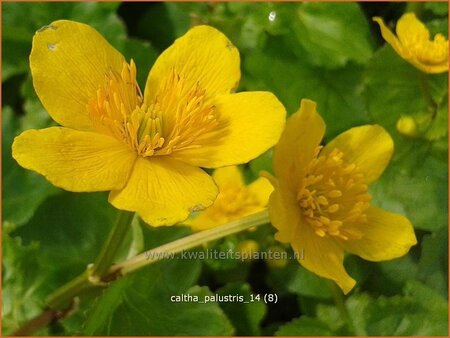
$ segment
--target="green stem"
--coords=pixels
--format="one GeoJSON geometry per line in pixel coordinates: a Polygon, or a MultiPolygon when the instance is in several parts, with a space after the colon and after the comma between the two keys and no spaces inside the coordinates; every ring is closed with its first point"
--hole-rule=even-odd
{"type": "Polygon", "coordinates": [[[47,298],[47,307],[42,313],[31,320],[10,335],[15,336],[25,336],[32,335],[35,331],[48,325],[53,322],[66,317],[70,314],[76,304],[75,299],[88,290],[99,286],[91,284],[89,280],[89,274],[87,270],[62,287],[58,289],[47,298]]]}
{"type": "Polygon", "coordinates": [[[134,213],[119,211],[116,222],[101,250],[96,262],[93,266],[71,281],[50,295],[47,301],[48,306],[50,309],[57,310],[63,309],[69,306],[75,297],[78,296],[86,290],[99,286],[94,283],[100,284],[102,278],[107,272],[111,266],[114,259],[133,218],[134,213]]]}
{"type": "Polygon", "coordinates": [[[58,289],[47,298],[47,307],[45,311],[27,323],[12,334],[18,336],[28,335],[54,321],[65,317],[70,313],[76,298],[88,291],[102,286],[102,277],[107,273],[111,266],[119,248],[134,216],[134,213],[119,211],[116,223],[103,246],[95,264],[86,271],[58,289]]]}
{"type": "Polygon", "coordinates": [[[231,234],[246,230],[269,222],[268,211],[264,210],[260,212],[232,222],[204,231],[191,235],[148,251],[135,257],[114,266],[109,266],[113,260],[128,226],[134,214],[126,213],[120,213],[116,225],[107,240],[95,265],[50,295],[47,301],[48,306],[42,313],[28,322],[12,334],[18,336],[29,335],[50,323],[70,315],[72,311],[76,298],[95,288],[107,286],[106,282],[111,282],[122,276],[130,273],[138,269],[161,260],[181,251],[188,250],[213,240],[225,237],[231,234]]]}
{"type": "Polygon", "coordinates": [[[27,336],[31,335],[38,329],[47,326],[57,318],[57,313],[53,310],[46,310],[39,315],[28,322],[13,333],[12,332],[12,336],[27,336]]]}
{"type": "Polygon", "coordinates": [[[347,326],[349,330],[351,335],[355,335],[356,334],[356,330],[354,326],[345,303],[345,299],[343,294],[340,288],[334,282],[330,281],[329,280],[329,285],[332,295],[333,299],[341,317],[347,326]]]}
{"type": "Polygon", "coordinates": [[[424,72],[419,72],[419,81],[421,90],[429,109],[431,113],[431,119],[433,120],[435,117],[437,113],[437,109],[438,107],[431,94],[427,76],[424,72]]]}
{"type": "Polygon", "coordinates": [[[166,258],[170,257],[174,254],[191,249],[208,242],[216,239],[225,237],[231,234],[243,231],[244,230],[270,222],[267,209],[263,211],[223,225],[182,238],[143,253],[123,262],[113,266],[109,272],[108,276],[112,277],[118,275],[125,275],[130,273],[145,266],[166,258]]]}
{"type": "Polygon", "coordinates": [[[59,310],[64,309],[70,306],[74,299],[76,297],[83,293],[86,289],[90,289],[94,286],[89,282],[89,273],[86,271],[75,278],[51,294],[47,299],[46,303],[48,307],[53,310],[59,310]]]}
{"type": "Polygon", "coordinates": [[[111,266],[122,243],[127,231],[129,230],[131,222],[134,216],[134,213],[123,211],[119,211],[116,223],[109,235],[108,239],[104,244],[99,255],[95,264],[90,270],[91,277],[92,281],[98,280],[100,282],[102,278],[107,272],[111,266]]]}

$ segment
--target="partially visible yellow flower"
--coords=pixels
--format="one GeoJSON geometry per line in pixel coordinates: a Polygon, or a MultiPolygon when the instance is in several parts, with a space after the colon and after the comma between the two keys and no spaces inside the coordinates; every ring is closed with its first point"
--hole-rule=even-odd
{"type": "Polygon", "coordinates": [[[282,247],[275,245],[268,247],[268,252],[270,252],[270,256],[266,258],[266,264],[271,268],[279,269],[283,268],[288,264],[287,253],[282,247]]]}
{"type": "Polygon", "coordinates": [[[119,209],[137,212],[148,223],[154,226],[174,224],[187,218],[191,211],[202,209],[212,204],[218,192],[212,178],[199,167],[212,168],[248,162],[275,144],[284,126],[285,109],[273,94],[266,92],[246,92],[233,94],[240,80],[240,60],[238,51],[224,34],[209,26],[195,26],[159,56],[149,74],[143,94],[136,83],[136,66],[132,60],[129,65],[122,55],[90,26],[72,21],[60,20],[42,28],[34,35],[30,63],[34,87],[43,105],[54,120],[62,126],[26,131],[16,138],[13,145],[13,156],[21,166],[44,175],[53,184],[71,192],[110,191],[109,202],[119,209]]]}
{"type": "Polygon", "coordinates": [[[216,169],[212,175],[219,188],[219,193],[213,205],[200,213],[192,219],[187,222],[195,231],[205,230],[243,217],[257,212],[266,208],[270,195],[273,189],[270,183],[265,178],[259,178],[247,186],[245,185],[243,175],[236,165],[227,167],[216,169]]]}
{"type": "Polygon", "coordinates": [[[241,242],[237,245],[237,250],[240,254],[240,256],[242,260],[252,260],[254,256],[258,253],[259,249],[259,244],[254,240],[245,240],[241,242]]]}
{"type": "Polygon", "coordinates": [[[406,13],[398,21],[396,27],[396,37],[388,28],[380,17],[372,18],[380,25],[382,36],[393,48],[401,57],[425,73],[438,73],[447,72],[449,68],[448,59],[448,51],[449,47],[448,42],[442,34],[436,34],[433,40],[430,39],[430,33],[424,24],[416,18],[415,13],[406,13]]]}
{"type": "Polygon", "coordinates": [[[296,253],[300,256],[299,263],[311,271],[323,277],[334,280],[346,294],[354,287],[355,281],[347,273],[343,264],[344,250],[371,261],[389,260],[406,254],[412,245],[417,243],[411,222],[403,216],[370,205],[371,196],[368,192],[368,186],[378,178],[389,163],[393,150],[393,141],[386,131],[378,125],[366,125],[353,128],[341,134],[325,146],[319,146],[325,131],[325,123],[316,110],[315,102],[303,99],[299,111],[291,116],[281,137],[279,143],[275,146],[273,163],[276,177],[271,179],[275,189],[270,198],[269,213],[272,223],[277,229],[276,239],[285,243],[290,243],[296,253]]]}
{"type": "Polygon", "coordinates": [[[397,129],[399,133],[403,134],[403,135],[412,137],[417,135],[417,124],[415,120],[412,116],[401,116],[397,121],[396,125],[396,129],[397,129]]]}

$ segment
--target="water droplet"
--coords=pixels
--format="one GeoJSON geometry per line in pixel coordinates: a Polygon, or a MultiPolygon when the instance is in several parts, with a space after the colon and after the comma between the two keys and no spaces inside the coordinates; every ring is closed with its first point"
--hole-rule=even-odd
{"type": "Polygon", "coordinates": [[[276,17],[276,13],[275,11],[271,11],[268,16],[269,21],[271,21],[271,22],[275,21],[276,17]]]}

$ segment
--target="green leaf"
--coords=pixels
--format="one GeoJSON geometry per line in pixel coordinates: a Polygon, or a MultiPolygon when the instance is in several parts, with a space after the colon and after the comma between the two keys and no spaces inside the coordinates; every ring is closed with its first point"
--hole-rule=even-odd
{"type": "MultiPolygon", "coordinates": [[[[442,34],[447,40],[448,38],[448,18],[446,13],[444,18],[442,18],[434,19],[426,22],[426,25],[430,32],[430,34],[433,38],[436,34],[442,34]]],[[[448,12],[448,8],[447,6],[447,10],[448,12]]]]}
{"type": "MultiPolygon", "coordinates": [[[[403,295],[398,295],[391,297],[381,296],[377,298],[373,298],[367,294],[361,294],[355,293],[346,299],[346,304],[352,325],[355,329],[355,334],[362,336],[436,336],[447,336],[447,300],[434,291],[417,281],[409,281],[404,288],[403,295]]],[[[319,305],[317,316],[323,320],[329,325],[332,326],[333,321],[340,322],[334,307],[330,307],[326,306],[321,309],[319,305]]]]}
{"type": "Polygon", "coordinates": [[[446,95],[448,91],[448,78],[447,74],[427,75],[422,73],[404,60],[394,52],[390,46],[386,45],[376,52],[365,73],[365,95],[370,116],[378,123],[387,128],[396,140],[400,135],[395,126],[399,118],[405,115],[413,117],[417,125],[419,136],[423,135],[428,128],[438,129],[432,133],[442,137],[446,135],[447,125],[441,111],[446,109],[447,100],[446,95]],[[429,102],[429,95],[434,102],[432,106],[429,102]],[[437,118],[431,118],[437,113],[437,118]]]}
{"type": "Polygon", "coordinates": [[[407,281],[415,278],[418,270],[417,264],[410,255],[405,255],[405,256],[395,259],[388,261],[378,263],[381,271],[385,277],[389,280],[390,284],[395,284],[403,286],[407,281]]]}
{"type": "Polygon", "coordinates": [[[315,317],[319,319],[322,323],[326,325],[335,333],[340,333],[345,330],[346,324],[339,311],[335,305],[332,305],[320,303],[321,304],[317,304],[315,311],[315,317]]]}
{"type": "Polygon", "coordinates": [[[39,129],[48,127],[56,124],[51,118],[47,111],[43,107],[37,95],[34,90],[32,78],[30,74],[23,83],[21,89],[21,93],[24,100],[23,108],[26,114],[20,118],[20,130],[35,129],[39,129]]]}
{"type": "MultiPolygon", "coordinates": [[[[184,335],[230,335],[233,331],[231,324],[218,305],[212,302],[204,304],[197,302],[171,302],[171,297],[186,294],[199,297],[199,301],[212,294],[208,289],[195,286],[200,274],[202,263],[197,260],[189,259],[183,260],[180,255],[173,258],[162,261],[144,268],[111,284],[89,307],[84,316],[83,332],[72,333],[87,335],[167,335],[171,336],[184,335]]],[[[144,246],[147,250],[188,235],[192,231],[187,227],[165,227],[153,228],[141,223],[144,242],[144,246]]]]}
{"type": "Polygon", "coordinates": [[[2,299],[2,329],[4,335],[10,334],[17,329],[27,320],[39,314],[43,307],[43,300],[48,290],[48,275],[43,274],[41,268],[43,267],[39,254],[40,252],[38,243],[34,243],[24,246],[20,238],[13,238],[4,233],[2,243],[3,248],[2,299]]]}
{"type": "Polygon", "coordinates": [[[245,84],[253,90],[268,90],[273,92],[286,107],[289,113],[297,112],[302,98],[308,98],[317,102],[317,108],[327,124],[327,136],[331,137],[355,125],[364,123],[367,119],[360,93],[361,69],[355,66],[350,66],[335,70],[328,70],[312,67],[302,59],[275,55],[269,55],[261,53],[255,53],[246,58],[244,68],[248,73],[245,84]]]}
{"type": "Polygon", "coordinates": [[[123,46],[123,42],[126,38],[126,31],[124,23],[120,19],[115,12],[116,9],[119,5],[119,3],[103,3],[90,2],[86,3],[76,3],[71,6],[69,14],[70,19],[91,25],[93,27],[100,32],[109,43],[119,50],[121,50],[123,46]]]}
{"type": "Polygon", "coordinates": [[[418,266],[418,279],[420,280],[428,286],[441,293],[442,296],[448,297],[448,230],[446,226],[437,230],[433,233],[425,236],[422,241],[422,251],[418,266]]]}
{"type": "Polygon", "coordinates": [[[442,159],[440,152],[433,149],[430,145],[420,141],[409,141],[404,145],[400,141],[396,143],[396,153],[389,167],[380,179],[372,185],[370,190],[374,198],[373,203],[388,210],[406,215],[417,229],[434,230],[446,225],[448,212],[447,203],[448,199],[447,188],[447,163],[446,156],[442,159]],[[426,202],[426,208],[423,207],[426,202]]]}
{"type": "Polygon", "coordinates": [[[296,270],[294,274],[287,284],[287,289],[291,292],[304,296],[312,297],[320,299],[331,299],[331,293],[329,285],[329,281],[325,279],[320,277],[298,265],[296,270]]]}
{"type": "Polygon", "coordinates": [[[447,301],[434,291],[429,289],[417,282],[411,282],[405,287],[405,297],[396,296],[389,298],[381,297],[374,302],[369,308],[369,314],[367,322],[367,331],[368,335],[413,336],[411,335],[447,336],[448,332],[448,319],[447,301]]]}
{"type": "Polygon", "coordinates": [[[374,203],[389,210],[406,214],[416,228],[427,230],[437,229],[447,222],[447,185],[447,159],[446,150],[442,151],[437,143],[429,143],[431,139],[435,140],[447,134],[446,111],[447,75],[428,76],[423,74],[407,63],[392,51],[391,47],[385,46],[377,52],[368,67],[365,77],[365,94],[370,114],[374,121],[386,128],[394,139],[395,152],[390,165],[379,181],[371,187],[371,191],[375,198],[374,203]],[[404,115],[410,116],[416,121],[419,133],[418,137],[410,137],[402,135],[397,131],[396,125],[399,118],[404,115]],[[425,85],[428,89],[429,94],[438,106],[434,120],[430,119],[433,113],[422,90],[425,85]],[[427,202],[427,208],[422,208],[425,198],[427,202]]]}
{"type": "Polygon", "coordinates": [[[365,17],[357,3],[320,3],[306,2],[298,6],[297,13],[297,19],[292,21],[293,30],[297,37],[297,39],[310,63],[319,66],[323,66],[327,68],[334,68],[346,65],[350,60],[360,64],[366,63],[372,54],[372,44],[369,30],[369,26],[365,17]]]}
{"type": "Polygon", "coordinates": [[[426,2],[424,8],[425,6],[425,9],[429,10],[435,14],[438,15],[445,16],[443,15],[447,16],[448,12],[448,3],[446,2],[426,2]]]}
{"type": "Polygon", "coordinates": [[[207,287],[190,286],[198,279],[201,264],[197,261],[190,261],[172,260],[158,263],[112,284],[96,301],[86,315],[87,320],[84,326],[83,335],[159,335],[180,336],[229,335],[233,334],[233,328],[227,318],[217,304],[211,302],[203,304],[193,301],[196,296],[199,301],[204,301],[205,297],[212,295],[207,287]],[[191,302],[172,302],[171,296],[190,295],[191,302]]]}
{"type": "MultiPolygon", "coordinates": [[[[427,310],[438,315],[439,314],[446,314],[448,311],[448,304],[445,298],[444,298],[432,289],[427,287],[421,283],[417,281],[410,281],[406,286],[404,290],[405,295],[412,298],[416,302],[422,306],[422,310],[427,310]]],[[[434,319],[445,319],[437,317],[434,319]]]]}
{"type": "Polygon", "coordinates": [[[354,293],[346,299],[345,305],[350,316],[352,332],[349,331],[348,326],[337,307],[333,305],[318,304],[316,312],[316,316],[332,330],[337,335],[347,336],[352,335],[365,336],[367,335],[365,326],[367,321],[367,309],[373,301],[368,294],[362,294],[354,293]]]}
{"type": "MultiPolygon", "coordinates": [[[[145,8],[137,7],[144,11],[140,16],[139,21],[133,23],[138,35],[142,38],[149,39],[158,51],[162,51],[171,45],[175,39],[179,37],[187,31],[193,23],[197,21],[199,13],[205,12],[209,4],[200,2],[184,3],[160,2],[162,3],[154,3],[145,8]]],[[[135,10],[130,7],[132,15],[135,10]]],[[[132,16],[133,22],[135,20],[132,16]]]]}
{"type": "Polygon", "coordinates": [[[334,334],[327,325],[322,322],[316,318],[312,318],[305,316],[301,317],[281,326],[275,335],[278,336],[333,336],[334,334]]]}
{"type": "Polygon", "coordinates": [[[107,195],[103,193],[71,193],[65,192],[49,198],[37,209],[35,214],[25,225],[13,232],[14,236],[21,237],[25,243],[38,242],[40,246],[40,256],[49,265],[42,271],[43,275],[49,271],[56,271],[59,282],[57,285],[61,285],[85,270],[88,263],[93,263],[114,222],[117,212],[107,201],[107,195]]]}
{"type": "Polygon", "coordinates": [[[2,112],[2,129],[3,133],[2,154],[3,192],[3,220],[15,223],[17,225],[22,225],[30,219],[38,206],[48,197],[59,191],[49,183],[41,176],[36,173],[20,167],[12,157],[11,147],[13,142],[14,137],[18,135],[20,121],[15,117],[13,112],[10,107],[5,107],[2,112]]]}
{"type": "Polygon", "coordinates": [[[223,3],[214,7],[210,14],[203,15],[204,21],[209,23],[226,34],[238,48],[240,52],[245,54],[249,51],[259,49],[265,44],[266,38],[265,31],[274,27],[274,21],[269,21],[269,14],[275,11],[276,4],[266,3],[234,2],[236,3],[223,3]]]}
{"type": "Polygon", "coordinates": [[[263,302],[250,302],[251,296],[253,293],[249,285],[245,283],[237,283],[233,284],[229,284],[217,291],[218,294],[223,296],[236,295],[241,296],[249,303],[245,304],[241,302],[224,302],[220,303],[221,308],[223,309],[225,313],[230,319],[236,330],[235,334],[239,336],[257,336],[261,335],[260,325],[266,313],[266,304],[263,302]]]}
{"type": "Polygon", "coordinates": [[[389,131],[394,132],[396,123],[399,117],[406,114],[412,115],[426,111],[426,103],[421,93],[420,82],[420,72],[394,52],[390,46],[387,45],[377,51],[368,66],[365,76],[365,95],[370,115],[377,122],[388,128],[389,131]]]}

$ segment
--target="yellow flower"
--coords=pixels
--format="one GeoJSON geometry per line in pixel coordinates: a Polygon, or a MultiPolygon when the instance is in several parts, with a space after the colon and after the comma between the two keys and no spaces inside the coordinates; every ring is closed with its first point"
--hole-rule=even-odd
{"type": "Polygon", "coordinates": [[[424,24],[416,18],[415,13],[406,13],[398,21],[396,27],[396,37],[388,28],[380,17],[375,17],[373,20],[379,24],[383,38],[388,42],[401,57],[425,73],[438,73],[447,72],[449,67],[448,62],[448,42],[442,34],[436,34],[433,40],[430,39],[430,33],[424,24]]]}
{"type": "Polygon", "coordinates": [[[384,129],[377,125],[367,125],[353,128],[341,134],[325,146],[319,146],[325,131],[325,123],[316,110],[315,101],[302,100],[300,109],[288,121],[279,142],[275,147],[273,164],[276,177],[271,179],[275,189],[270,198],[269,205],[269,213],[272,223],[277,229],[276,239],[285,243],[290,243],[296,253],[302,258],[298,260],[304,267],[321,276],[333,280],[347,293],[353,288],[355,282],[347,273],[343,265],[344,250],[370,261],[379,261],[392,259],[406,254],[412,245],[417,243],[411,223],[404,216],[386,211],[369,204],[371,198],[367,187],[378,178],[387,166],[393,151],[393,141],[384,129]]]}
{"type": "Polygon", "coordinates": [[[285,267],[288,263],[288,261],[286,257],[287,253],[282,247],[275,245],[268,247],[268,252],[272,253],[271,254],[266,260],[266,264],[271,268],[280,269],[285,267]]]}
{"type": "Polygon", "coordinates": [[[284,125],[285,109],[272,93],[264,92],[247,92],[232,94],[240,79],[240,60],[238,51],[222,33],[209,26],[195,26],[160,55],[150,72],[143,95],[136,81],[136,67],[132,60],[129,65],[122,55],[91,27],[77,22],[61,20],[44,27],[35,34],[30,59],[34,87],[42,103],[53,119],[62,126],[26,131],[16,138],[13,145],[13,156],[21,166],[44,175],[54,185],[72,192],[110,191],[109,202],[119,209],[138,212],[145,221],[154,226],[173,224],[187,218],[190,211],[202,209],[212,204],[218,192],[213,180],[200,167],[211,168],[247,162],[276,144],[284,125]]]}
{"type": "Polygon", "coordinates": [[[195,217],[185,223],[191,226],[193,230],[198,231],[204,230],[229,222],[260,211],[266,208],[271,193],[273,189],[270,183],[265,178],[259,178],[247,186],[244,183],[243,175],[236,166],[231,166],[222,168],[216,169],[212,175],[219,188],[219,193],[213,205],[200,213],[195,217]]]}
{"type": "Polygon", "coordinates": [[[415,120],[412,116],[402,116],[397,120],[396,127],[397,131],[403,135],[413,137],[417,135],[417,124],[415,120]]]}
{"type": "Polygon", "coordinates": [[[253,259],[255,255],[257,255],[258,252],[260,248],[258,243],[254,240],[245,240],[241,242],[240,242],[236,248],[239,253],[242,260],[246,260],[248,261],[253,259]]]}

